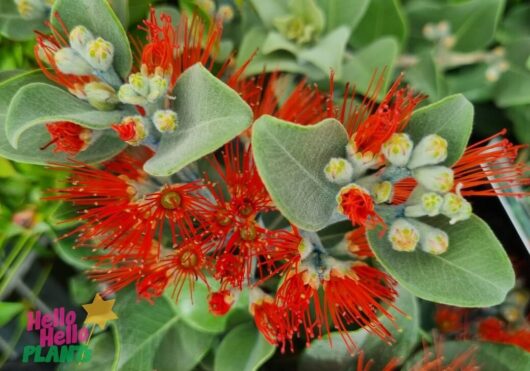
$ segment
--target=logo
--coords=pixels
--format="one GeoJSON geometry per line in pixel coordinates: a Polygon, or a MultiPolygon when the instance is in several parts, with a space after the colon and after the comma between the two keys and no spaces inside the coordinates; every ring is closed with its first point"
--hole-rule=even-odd
{"type": "Polygon", "coordinates": [[[79,327],[76,320],[76,312],[72,310],[66,311],[65,307],[54,308],[52,312],[44,314],[40,311],[28,312],[27,332],[39,332],[39,345],[28,345],[24,346],[22,362],[26,363],[30,362],[37,363],[67,363],[71,362],[84,363],[89,362],[91,358],[91,351],[89,343],[96,325],[105,330],[107,322],[119,318],[112,310],[115,300],[105,300],[97,293],[92,303],[86,304],[82,306],[87,313],[83,326],[79,327]]]}

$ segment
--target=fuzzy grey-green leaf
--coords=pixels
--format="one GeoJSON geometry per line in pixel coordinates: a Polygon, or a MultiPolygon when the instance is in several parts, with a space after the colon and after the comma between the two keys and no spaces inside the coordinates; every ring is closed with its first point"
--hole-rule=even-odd
{"type": "Polygon", "coordinates": [[[44,83],[32,83],[20,89],[13,98],[8,109],[6,120],[6,135],[11,145],[17,150],[20,138],[24,132],[33,128],[38,125],[60,121],[69,121],[91,129],[103,129],[110,128],[111,124],[121,121],[122,112],[118,111],[99,111],[88,104],[73,96],[69,93],[57,87],[44,83]]]}
{"type": "Polygon", "coordinates": [[[299,227],[309,230],[318,230],[326,226],[336,206],[336,197],[339,187],[325,179],[324,168],[331,157],[341,157],[345,155],[345,149],[348,139],[345,129],[339,122],[333,119],[327,119],[315,125],[307,126],[298,125],[269,116],[263,116],[254,123],[252,143],[254,155],[259,172],[273,200],[278,208],[286,218],[299,227]]]}
{"type": "Polygon", "coordinates": [[[515,281],[513,269],[504,249],[486,223],[475,215],[469,219],[450,226],[448,218],[440,217],[424,220],[447,232],[449,236],[449,247],[447,252],[438,256],[426,253],[419,249],[413,252],[400,252],[393,250],[386,236],[381,237],[378,230],[369,231],[367,236],[371,246],[378,259],[387,271],[403,286],[417,296],[426,300],[457,306],[472,307],[483,307],[496,305],[502,302],[509,290],[513,288],[515,281]]]}
{"type": "Polygon", "coordinates": [[[173,174],[189,164],[214,151],[246,129],[252,123],[252,111],[236,92],[214,76],[199,63],[188,69],[178,80],[173,94],[176,98],[174,108],[178,115],[179,127],[172,133],[163,134],[158,148],[155,155],[145,164],[145,170],[152,175],[163,176],[173,174]]]}

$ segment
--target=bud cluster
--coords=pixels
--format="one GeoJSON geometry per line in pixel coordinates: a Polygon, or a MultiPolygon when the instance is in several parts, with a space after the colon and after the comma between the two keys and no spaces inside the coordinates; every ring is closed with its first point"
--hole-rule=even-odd
{"type": "Polygon", "coordinates": [[[14,0],[17,7],[18,12],[23,19],[28,20],[35,20],[42,19],[46,18],[53,4],[54,0],[14,0]]]}

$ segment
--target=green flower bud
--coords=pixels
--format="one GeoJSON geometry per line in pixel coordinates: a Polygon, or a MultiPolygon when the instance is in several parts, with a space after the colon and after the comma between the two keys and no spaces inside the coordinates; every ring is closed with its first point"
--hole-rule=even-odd
{"type": "Polygon", "coordinates": [[[410,217],[417,217],[428,216],[432,217],[438,215],[439,215],[444,200],[443,197],[436,193],[432,192],[426,192],[421,197],[421,203],[416,205],[408,206],[405,209],[405,216],[410,217]]]}
{"type": "Polygon", "coordinates": [[[413,147],[413,143],[409,136],[403,133],[396,133],[391,136],[389,140],[383,144],[382,148],[382,152],[386,159],[393,165],[400,167],[404,167],[408,162],[410,158],[412,151],[413,147]]]}
{"type": "Polygon", "coordinates": [[[332,158],[328,163],[324,169],[325,177],[331,182],[339,184],[345,184],[350,182],[352,178],[353,173],[353,169],[351,164],[345,159],[341,158],[332,158]]]}
{"type": "Polygon", "coordinates": [[[447,158],[447,152],[448,142],[440,136],[436,134],[432,134],[423,138],[414,149],[410,160],[407,166],[410,169],[415,169],[422,166],[439,164],[447,158]]]}
{"type": "Polygon", "coordinates": [[[86,75],[92,75],[93,69],[74,49],[67,47],[68,48],[63,48],[57,51],[54,56],[55,62],[58,68],[62,73],[66,74],[70,74],[79,76],[86,75]]]}
{"type": "Polygon", "coordinates": [[[119,101],[126,104],[137,105],[143,105],[147,104],[146,99],[138,94],[133,87],[129,84],[123,84],[120,88],[118,92],[118,97],[119,101]]]}
{"type": "Polygon", "coordinates": [[[286,16],[278,17],[273,21],[274,25],[283,36],[290,40],[292,40],[299,44],[303,44],[315,40],[317,31],[313,25],[307,24],[303,17],[295,15],[288,15],[286,16]]]}
{"type": "Polygon", "coordinates": [[[114,53],[114,48],[113,44],[107,41],[100,37],[99,37],[94,40],[88,42],[84,56],[89,63],[97,70],[106,71],[111,67],[113,61],[114,53]]]}
{"type": "Polygon", "coordinates": [[[80,54],[84,53],[88,43],[94,40],[94,37],[90,31],[85,27],[80,25],[73,28],[70,32],[69,36],[70,46],[80,54]]]}
{"type": "Polygon", "coordinates": [[[153,116],[153,122],[155,126],[159,131],[163,133],[168,132],[173,132],[177,128],[178,124],[178,119],[177,115],[174,111],[170,110],[157,110],[153,116]]]}
{"type": "Polygon", "coordinates": [[[149,80],[144,74],[140,73],[135,73],[130,75],[128,80],[133,89],[140,95],[146,97],[149,93],[149,80]]]}
{"type": "Polygon", "coordinates": [[[393,186],[391,182],[389,181],[382,181],[384,182],[379,182],[374,185],[371,189],[374,201],[377,204],[388,202],[391,200],[393,191],[393,186]]]}
{"type": "Polygon", "coordinates": [[[472,207],[470,203],[464,198],[461,195],[453,193],[447,193],[444,197],[443,205],[441,210],[442,214],[450,218],[450,224],[455,224],[456,222],[469,219],[472,214],[472,207]]]}
{"type": "Polygon", "coordinates": [[[420,239],[420,234],[417,228],[405,219],[399,218],[391,225],[388,237],[393,249],[397,251],[410,252],[414,251],[420,239]]]}
{"type": "Polygon", "coordinates": [[[438,228],[433,227],[424,223],[414,220],[409,220],[418,230],[420,234],[420,248],[424,251],[431,254],[436,255],[444,254],[447,250],[449,245],[449,238],[447,233],[438,228]]]}
{"type": "Polygon", "coordinates": [[[26,20],[34,20],[41,19],[46,17],[46,8],[44,4],[39,0],[14,0],[18,11],[21,17],[26,20]]]}
{"type": "Polygon", "coordinates": [[[234,18],[234,10],[230,5],[226,4],[220,6],[217,12],[217,17],[221,19],[222,21],[226,23],[231,22],[234,18]]]}
{"type": "Polygon", "coordinates": [[[92,82],[84,85],[84,91],[86,95],[88,101],[91,105],[99,110],[104,111],[110,110],[114,109],[119,101],[116,95],[116,92],[113,87],[103,82],[92,82]]]}
{"type": "Polygon", "coordinates": [[[413,170],[412,174],[415,179],[422,185],[429,190],[436,192],[443,193],[447,193],[453,188],[454,184],[454,174],[452,169],[442,166],[426,166],[413,170]]]}
{"type": "Polygon", "coordinates": [[[155,75],[149,79],[149,93],[147,97],[147,100],[152,103],[165,96],[166,96],[168,87],[168,81],[161,76],[155,75]]]}

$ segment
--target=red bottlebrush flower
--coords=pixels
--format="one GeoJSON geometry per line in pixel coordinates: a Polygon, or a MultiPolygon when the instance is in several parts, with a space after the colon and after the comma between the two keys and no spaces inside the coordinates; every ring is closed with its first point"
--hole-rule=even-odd
{"type": "Polygon", "coordinates": [[[396,132],[404,130],[415,108],[426,96],[413,94],[415,93],[407,88],[399,88],[402,81],[402,75],[396,80],[381,103],[376,107],[376,101],[384,83],[383,72],[377,81],[374,74],[368,88],[365,97],[360,105],[354,105],[355,90],[350,91],[349,86],[346,87],[343,104],[337,112],[337,119],[342,122],[351,136],[355,145],[356,152],[376,154],[380,152],[381,146],[396,132]]]}
{"type": "Polygon", "coordinates": [[[280,345],[282,352],[285,350],[285,346],[289,341],[292,349],[292,339],[294,332],[291,324],[287,320],[286,314],[284,308],[280,307],[276,304],[271,296],[265,294],[258,289],[254,289],[251,291],[251,300],[250,311],[254,319],[256,326],[260,332],[271,345],[280,345]]]}
{"type": "Polygon", "coordinates": [[[453,166],[455,187],[460,187],[458,188],[463,196],[505,196],[520,197],[529,195],[529,192],[517,191],[510,191],[514,187],[526,186],[530,184],[530,178],[524,174],[530,170],[528,166],[523,163],[514,163],[519,150],[525,146],[515,146],[507,140],[498,138],[505,134],[507,130],[504,130],[492,136],[467,147],[461,159],[453,166]]]}
{"type": "Polygon", "coordinates": [[[109,172],[118,176],[124,177],[136,182],[143,182],[147,181],[148,175],[143,169],[143,164],[154,154],[148,147],[130,147],[119,154],[112,159],[103,164],[104,169],[109,172]]]}
{"type": "Polygon", "coordinates": [[[393,193],[392,204],[402,204],[406,202],[416,186],[418,185],[415,179],[411,177],[398,181],[394,184],[393,193]]]}
{"type": "Polygon", "coordinates": [[[357,225],[367,227],[372,227],[379,223],[383,223],[383,221],[377,214],[374,209],[374,204],[371,196],[367,190],[355,184],[351,184],[344,187],[339,191],[337,198],[338,204],[338,211],[347,217],[351,221],[353,225],[357,225]]]}
{"type": "Polygon", "coordinates": [[[352,231],[346,233],[345,236],[347,250],[358,258],[363,259],[367,258],[374,257],[374,254],[366,238],[366,229],[363,227],[359,227],[352,231]]]}
{"type": "Polygon", "coordinates": [[[388,342],[392,341],[392,335],[382,324],[378,315],[382,314],[394,323],[394,318],[380,302],[395,308],[393,304],[397,294],[394,288],[397,283],[389,276],[383,272],[362,263],[353,263],[350,268],[332,268],[328,278],[323,281],[324,295],[324,301],[328,312],[334,325],[339,331],[349,351],[353,354],[356,350],[356,345],[348,334],[347,325],[355,323],[388,342]]]}
{"type": "Polygon", "coordinates": [[[242,290],[245,280],[248,280],[250,273],[247,269],[247,258],[240,255],[236,255],[228,252],[224,252],[216,257],[215,270],[214,277],[221,283],[221,287],[226,287],[228,286],[242,290]]]}
{"type": "MultiPolygon", "coordinates": [[[[357,366],[356,371],[371,371],[373,366],[374,362],[371,358],[368,362],[364,362],[365,355],[363,351],[360,351],[358,355],[357,356],[357,366]]],[[[385,365],[381,371],[392,371],[398,368],[400,362],[398,358],[393,358],[385,365]]]]}
{"type": "Polygon", "coordinates": [[[88,83],[97,79],[92,76],[81,76],[66,74],[60,71],[55,60],[55,53],[62,48],[69,46],[69,31],[58,14],[56,12],[55,16],[61,28],[59,29],[55,27],[47,20],[45,25],[50,28],[51,33],[49,35],[36,31],[36,44],[34,48],[35,59],[39,67],[45,76],[52,81],[67,88],[73,94],[77,96],[84,96],[83,87],[88,83]]]}
{"type": "Polygon", "coordinates": [[[473,354],[477,351],[475,347],[471,347],[461,353],[450,361],[447,361],[443,351],[443,342],[441,338],[435,339],[433,346],[433,350],[429,350],[425,344],[422,359],[414,364],[410,368],[411,371],[474,371],[481,370],[475,359],[473,354]]]}
{"type": "Polygon", "coordinates": [[[153,229],[159,229],[159,240],[162,240],[162,236],[165,224],[167,223],[171,232],[173,245],[177,243],[177,233],[183,235],[187,235],[194,230],[196,220],[201,218],[202,215],[211,209],[211,205],[207,198],[198,193],[205,187],[199,182],[192,182],[184,184],[175,184],[163,186],[158,192],[147,194],[143,198],[139,203],[138,209],[144,216],[145,222],[151,224],[153,229]]]}
{"type": "Polygon", "coordinates": [[[468,310],[461,308],[454,307],[443,305],[437,305],[435,315],[435,320],[436,326],[440,332],[444,334],[451,333],[461,332],[467,329],[466,317],[467,317],[468,310]]]}
{"type": "Polygon", "coordinates": [[[478,331],[479,339],[499,343],[515,345],[529,352],[530,352],[530,329],[525,328],[508,330],[504,322],[494,317],[488,317],[479,323],[478,331]]]}
{"type": "Polygon", "coordinates": [[[55,145],[53,152],[63,152],[72,155],[76,155],[87,148],[90,142],[92,136],[92,132],[91,130],[70,122],[62,121],[64,122],[58,122],[46,124],[46,127],[51,137],[51,141],[42,147],[41,150],[44,150],[51,145],[55,145]]]}
{"type": "Polygon", "coordinates": [[[130,121],[112,125],[112,129],[118,134],[119,138],[123,141],[130,141],[135,139],[137,135],[136,128],[136,124],[134,121],[130,120],[130,121]]]}
{"type": "Polygon", "coordinates": [[[226,314],[231,308],[235,300],[230,290],[221,290],[210,294],[208,304],[209,302],[209,309],[211,313],[217,316],[222,316],[226,314]]]}

